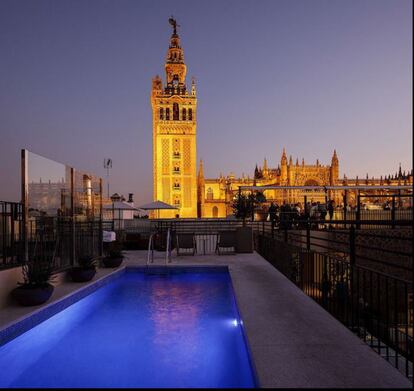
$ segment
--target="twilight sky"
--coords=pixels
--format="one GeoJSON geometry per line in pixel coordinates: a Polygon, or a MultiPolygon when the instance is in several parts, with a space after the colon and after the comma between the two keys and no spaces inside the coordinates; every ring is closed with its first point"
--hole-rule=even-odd
{"type": "Polygon", "coordinates": [[[337,150],[340,163],[340,176],[361,177],[395,173],[400,162],[403,169],[412,169],[412,0],[211,0],[207,1],[61,0],[42,1],[0,0],[0,200],[20,200],[20,148],[26,148],[34,152],[104,177],[103,158],[112,157],[111,192],[134,193],[137,203],[152,201],[152,123],[150,101],[151,78],[159,73],[164,78],[164,63],[171,31],[168,19],[171,14],[177,19],[187,67],[187,82],[192,75],[196,78],[198,98],[197,159],[203,158],[206,177],[217,177],[220,173],[253,174],[254,166],[266,157],[271,168],[278,165],[283,147],[293,156],[314,163],[318,157],[322,164],[330,164],[333,148],[337,150]]]}

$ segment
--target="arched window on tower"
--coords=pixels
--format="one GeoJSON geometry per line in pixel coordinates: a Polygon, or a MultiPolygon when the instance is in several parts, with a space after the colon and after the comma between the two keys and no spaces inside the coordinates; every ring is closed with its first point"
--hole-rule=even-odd
{"type": "Polygon", "coordinates": [[[179,107],[178,103],[173,103],[173,120],[179,120],[179,107]]]}
{"type": "Polygon", "coordinates": [[[192,110],[190,107],[188,110],[188,120],[190,120],[191,122],[192,118],[192,110]]]}
{"type": "Polygon", "coordinates": [[[166,116],[166,120],[169,120],[170,118],[170,109],[168,108],[166,108],[166,114],[165,112],[166,116]]]}
{"type": "Polygon", "coordinates": [[[186,118],[186,110],[184,107],[182,110],[182,120],[184,120],[185,122],[186,118]]]}
{"type": "Polygon", "coordinates": [[[213,218],[217,218],[218,216],[218,207],[216,206],[215,205],[212,209],[212,216],[213,218]]]}
{"type": "Polygon", "coordinates": [[[159,119],[162,120],[164,119],[164,109],[162,108],[160,108],[159,113],[159,119]]]}
{"type": "Polygon", "coordinates": [[[212,188],[209,187],[207,190],[207,200],[213,200],[214,196],[212,188]]]}

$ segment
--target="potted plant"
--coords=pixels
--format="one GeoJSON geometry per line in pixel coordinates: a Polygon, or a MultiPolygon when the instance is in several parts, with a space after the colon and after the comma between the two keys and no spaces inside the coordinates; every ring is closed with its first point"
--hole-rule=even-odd
{"type": "Polygon", "coordinates": [[[107,251],[106,255],[103,259],[103,263],[105,267],[110,268],[115,268],[120,266],[122,262],[125,257],[122,250],[122,243],[118,242],[112,242],[111,245],[107,251]]]}
{"type": "Polygon", "coordinates": [[[238,194],[233,203],[233,210],[236,218],[241,218],[243,221],[243,226],[236,229],[236,251],[239,253],[249,253],[253,252],[253,235],[252,228],[247,226],[246,223],[247,218],[253,218],[254,211],[257,205],[262,202],[266,200],[262,192],[256,192],[248,195],[241,193],[238,194]]]}
{"type": "Polygon", "coordinates": [[[34,259],[26,263],[22,267],[22,273],[24,282],[19,284],[11,293],[18,303],[24,306],[36,306],[45,303],[52,295],[54,287],[51,283],[54,277],[53,264],[50,260],[42,258],[38,259],[34,259]]]}
{"type": "Polygon", "coordinates": [[[71,277],[74,282],[86,282],[92,280],[96,273],[96,263],[98,258],[86,255],[84,255],[78,258],[78,266],[75,266],[70,269],[69,273],[71,277]]]}
{"type": "Polygon", "coordinates": [[[243,221],[243,226],[236,229],[236,252],[242,253],[247,252],[253,252],[253,236],[251,227],[247,227],[246,223],[246,219],[253,215],[252,214],[254,209],[251,197],[241,193],[240,192],[234,201],[233,206],[233,210],[236,218],[241,218],[243,221]]]}

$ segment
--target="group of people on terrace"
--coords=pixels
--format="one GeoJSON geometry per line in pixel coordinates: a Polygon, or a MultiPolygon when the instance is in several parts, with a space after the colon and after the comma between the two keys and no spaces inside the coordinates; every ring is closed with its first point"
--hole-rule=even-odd
{"type": "Polygon", "coordinates": [[[327,217],[331,220],[333,220],[335,207],[335,203],[333,200],[329,200],[326,204],[319,202],[309,202],[304,206],[299,202],[294,204],[290,204],[285,201],[279,207],[278,203],[271,202],[267,212],[269,220],[275,224],[279,224],[280,228],[291,228],[293,224],[294,226],[301,225],[308,221],[324,221],[327,217]]]}

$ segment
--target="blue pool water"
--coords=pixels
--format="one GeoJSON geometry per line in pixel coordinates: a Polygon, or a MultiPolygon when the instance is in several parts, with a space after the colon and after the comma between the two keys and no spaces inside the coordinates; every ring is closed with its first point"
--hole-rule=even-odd
{"type": "Polygon", "coordinates": [[[225,271],[187,273],[179,272],[166,275],[149,275],[135,271],[129,271],[108,284],[6,344],[0,348],[0,387],[254,387],[255,383],[231,286],[229,274],[225,271]]]}

